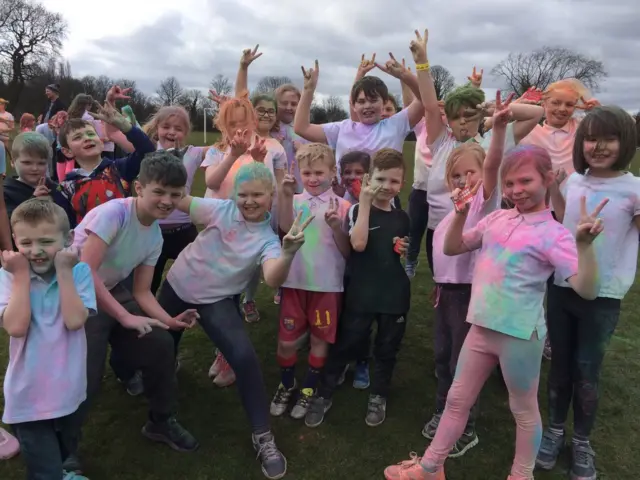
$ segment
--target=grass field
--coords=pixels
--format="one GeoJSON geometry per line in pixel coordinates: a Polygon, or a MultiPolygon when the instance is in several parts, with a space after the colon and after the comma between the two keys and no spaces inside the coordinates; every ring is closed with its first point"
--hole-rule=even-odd
{"type": "MultiPolygon", "coordinates": [[[[92,412],[81,451],[87,474],[92,480],[147,480],[164,479],[213,480],[250,480],[263,478],[251,446],[247,421],[234,388],[220,389],[212,385],[206,374],[212,360],[212,344],[200,329],[185,334],[181,349],[182,368],[179,373],[180,395],[180,420],[201,442],[200,450],[191,454],[182,454],[149,442],[139,433],[146,417],[146,400],[129,397],[108,370],[98,404],[92,412]]],[[[333,408],[320,428],[312,430],[288,417],[273,419],[273,428],[279,446],[289,461],[288,480],[359,480],[380,479],[385,466],[407,458],[410,451],[422,452],[426,444],[420,432],[424,422],[432,413],[436,385],[432,348],[433,310],[430,298],[433,286],[423,251],[418,274],[412,284],[413,298],[407,333],[399,357],[385,423],[374,430],[364,424],[368,392],[354,390],[348,381],[335,396],[333,408]]],[[[601,480],[638,479],[640,460],[636,449],[640,439],[640,417],[634,416],[640,409],[640,326],[637,319],[640,308],[640,285],[636,284],[624,301],[622,317],[609,349],[602,374],[599,420],[592,438],[601,480]]],[[[512,461],[515,427],[508,406],[508,395],[496,379],[492,377],[483,391],[478,431],[481,443],[462,458],[448,462],[448,480],[489,480],[506,478],[512,461]]],[[[273,304],[271,291],[262,285],[257,299],[262,318],[260,323],[247,326],[261,361],[268,391],[273,393],[279,381],[275,355],[277,327],[277,307],[273,304]]],[[[0,480],[16,480],[26,478],[22,461],[18,458],[0,463],[0,480]]],[[[554,472],[536,474],[538,480],[566,478],[568,461],[562,460],[554,472]]],[[[540,390],[540,406],[546,419],[546,373],[549,365],[545,361],[540,390]]],[[[1,333],[0,363],[2,372],[7,362],[8,338],[1,333]]],[[[204,193],[203,177],[199,173],[192,189],[196,196],[204,193]]],[[[414,143],[406,143],[405,154],[408,164],[413,165],[414,143]]],[[[402,195],[405,206],[411,183],[408,178],[402,195]]],[[[202,133],[192,135],[192,144],[202,144],[202,133]]],[[[638,173],[640,157],[636,158],[632,172],[638,173]]]]}

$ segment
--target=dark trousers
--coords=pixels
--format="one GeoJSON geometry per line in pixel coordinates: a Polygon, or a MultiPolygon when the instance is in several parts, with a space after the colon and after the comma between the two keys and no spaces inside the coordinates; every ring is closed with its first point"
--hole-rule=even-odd
{"type": "Polygon", "coordinates": [[[547,304],[548,333],[553,354],[548,380],[548,392],[550,423],[552,427],[562,428],[567,418],[570,405],[573,401],[574,421],[574,432],[576,436],[588,438],[595,422],[599,396],[598,386],[601,367],[606,349],[618,323],[621,305],[621,300],[601,297],[591,301],[582,298],[570,288],[560,287],[553,285],[549,288],[547,304]]]}
{"type": "Polygon", "coordinates": [[[185,225],[162,231],[163,241],[162,251],[155,268],[151,287],[151,291],[155,296],[160,286],[166,264],[169,259],[175,260],[185,247],[195,240],[198,234],[196,226],[192,224],[185,225]]]}
{"type": "Polygon", "coordinates": [[[432,273],[433,273],[433,242],[434,230],[432,229],[427,229],[426,234],[427,256],[429,267],[432,273]]]}
{"type": "Polygon", "coordinates": [[[326,399],[331,398],[337,386],[339,378],[349,362],[356,360],[362,352],[363,338],[369,339],[373,323],[377,321],[377,330],[373,350],[374,364],[371,393],[387,398],[389,392],[391,380],[401,343],[406,329],[407,315],[396,315],[369,313],[360,313],[345,311],[340,318],[336,343],[331,345],[323,372],[319,395],[326,399]]]}
{"type": "MultiPolygon", "coordinates": [[[[259,361],[255,350],[246,330],[239,304],[239,295],[221,300],[213,304],[197,305],[186,303],[178,296],[169,283],[165,281],[160,291],[159,300],[160,304],[170,316],[175,316],[188,309],[196,309],[200,316],[199,323],[207,335],[220,351],[236,374],[236,382],[243,407],[250,421],[253,433],[263,433],[270,430],[270,423],[268,407],[269,403],[259,361]]],[[[183,331],[172,331],[176,350],[182,335],[183,331]]]]}
{"type": "Polygon", "coordinates": [[[410,219],[410,242],[407,254],[407,262],[416,262],[419,254],[423,237],[427,228],[429,207],[427,201],[427,191],[416,189],[412,189],[409,198],[408,212],[410,219]]]}
{"type": "MultiPolygon", "coordinates": [[[[466,320],[471,294],[471,284],[439,284],[437,288],[437,304],[435,308],[435,329],[434,344],[436,371],[438,378],[436,397],[436,412],[440,413],[444,411],[448,394],[454,378],[461,350],[471,325],[466,320]]],[[[474,427],[478,409],[476,402],[471,410],[467,425],[468,429],[474,427]]]]}
{"type": "Polygon", "coordinates": [[[67,416],[55,419],[29,422],[11,425],[14,433],[20,444],[21,455],[26,465],[27,473],[27,480],[60,480],[63,476],[63,463],[71,453],[77,451],[78,435],[78,416],[76,412],[67,416]]]}

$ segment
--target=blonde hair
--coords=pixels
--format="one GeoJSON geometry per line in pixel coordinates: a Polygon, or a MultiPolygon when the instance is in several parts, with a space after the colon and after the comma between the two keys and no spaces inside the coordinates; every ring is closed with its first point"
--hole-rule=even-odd
{"type": "Polygon", "coordinates": [[[580,80],[573,78],[562,79],[549,85],[543,92],[543,99],[547,99],[555,92],[561,90],[568,90],[576,94],[576,101],[582,98],[587,99],[592,95],[589,90],[580,80]]]}
{"type": "Polygon", "coordinates": [[[296,153],[296,162],[300,165],[303,163],[310,165],[317,161],[321,161],[326,165],[332,168],[336,166],[336,160],[332,149],[328,145],[319,143],[309,143],[301,146],[296,153]]]}
{"type": "Polygon", "coordinates": [[[163,106],[156,112],[142,128],[142,129],[150,139],[156,142],[158,141],[158,137],[157,133],[159,124],[166,121],[173,116],[178,117],[183,123],[185,127],[185,136],[188,136],[191,130],[191,124],[189,115],[185,108],[175,105],[170,106],[163,106]]]}
{"type": "Polygon", "coordinates": [[[445,178],[450,189],[453,190],[452,174],[456,164],[463,158],[471,154],[476,160],[481,168],[482,168],[486,155],[485,150],[477,142],[466,142],[453,150],[447,159],[445,171],[445,178]]]}
{"type": "Polygon", "coordinates": [[[216,149],[224,152],[229,146],[235,132],[231,131],[229,125],[233,112],[239,108],[244,109],[248,125],[255,129],[258,119],[252,104],[249,100],[247,91],[239,96],[230,98],[221,104],[218,112],[214,121],[215,125],[221,133],[220,141],[214,145],[216,149]]]}
{"type": "Polygon", "coordinates": [[[279,101],[284,94],[289,92],[293,92],[298,98],[299,101],[301,97],[301,93],[300,91],[295,85],[291,84],[284,84],[280,86],[275,90],[275,95],[276,101],[279,101]]]}
{"type": "Polygon", "coordinates": [[[68,234],[70,227],[69,219],[63,208],[54,203],[49,197],[43,197],[41,198],[32,198],[20,204],[13,212],[11,216],[10,222],[12,230],[17,223],[27,223],[32,226],[45,222],[57,224],[63,234],[68,234]]]}

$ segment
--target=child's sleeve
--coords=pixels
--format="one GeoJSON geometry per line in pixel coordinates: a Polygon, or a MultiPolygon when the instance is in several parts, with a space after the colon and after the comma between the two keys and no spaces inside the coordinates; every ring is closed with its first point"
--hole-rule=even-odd
{"type": "Polygon", "coordinates": [[[273,149],[273,158],[272,156],[273,166],[274,170],[287,170],[287,158],[286,153],[283,147],[278,143],[273,149]]]}
{"type": "Polygon", "coordinates": [[[198,225],[204,225],[206,226],[214,222],[223,208],[231,201],[227,200],[208,198],[192,197],[192,198],[189,210],[189,215],[193,222],[198,225]]]}
{"type": "Polygon", "coordinates": [[[204,163],[203,152],[206,147],[199,147],[191,146],[185,154],[185,158],[183,161],[188,172],[193,172],[197,170],[204,163]]]}
{"type": "Polygon", "coordinates": [[[141,162],[146,154],[156,151],[156,147],[145,133],[139,128],[134,126],[130,131],[125,134],[126,138],[134,147],[134,152],[125,157],[115,160],[115,164],[122,178],[128,182],[134,181],[139,173],[141,162]]]}
{"type": "Polygon", "coordinates": [[[563,232],[558,235],[556,239],[548,243],[547,256],[548,261],[555,269],[555,276],[565,281],[578,273],[578,255],[576,242],[575,238],[568,229],[561,226],[563,232]]]}
{"type": "Polygon", "coordinates": [[[80,261],[73,269],[73,277],[76,290],[84,305],[89,312],[89,316],[94,316],[97,312],[97,306],[95,290],[92,272],[88,264],[80,261]]]}
{"type": "Polygon", "coordinates": [[[163,240],[161,234],[158,234],[158,237],[155,242],[153,249],[147,257],[142,261],[142,265],[148,266],[155,267],[162,252],[163,240]]]}
{"type": "Polygon", "coordinates": [[[263,265],[266,261],[279,258],[281,255],[281,244],[279,238],[275,234],[271,234],[269,240],[265,244],[261,252],[260,259],[260,264],[263,265]]]}
{"type": "Polygon", "coordinates": [[[353,123],[352,120],[346,119],[346,120],[324,124],[322,126],[325,136],[327,140],[327,144],[334,150],[337,148],[337,144],[340,132],[345,122],[349,122],[353,123]]]}
{"type": "Polygon", "coordinates": [[[217,165],[222,162],[225,153],[219,150],[214,147],[210,147],[207,153],[204,160],[201,165],[201,168],[208,168],[206,167],[217,165]]]}
{"type": "Polygon", "coordinates": [[[10,298],[12,287],[12,275],[5,270],[0,268],[0,327],[3,327],[3,317],[5,310],[8,305],[10,298]]]}
{"type": "Polygon", "coordinates": [[[482,242],[484,234],[489,224],[493,219],[495,215],[501,212],[495,212],[481,219],[476,226],[464,232],[462,236],[462,241],[469,251],[477,250],[482,246],[482,242]]]}
{"type": "Polygon", "coordinates": [[[444,146],[450,134],[448,127],[444,127],[441,132],[439,136],[431,143],[427,145],[432,155],[432,163],[435,163],[437,156],[438,151],[444,146]]]}
{"type": "Polygon", "coordinates": [[[404,139],[411,131],[408,113],[408,109],[405,108],[399,112],[388,118],[383,120],[385,128],[388,128],[389,130],[394,132],[393,135],[395,137],[401,137],[404,139]]]}
{"type": "Polygon", "coordinates": [[[127,212],[127,208],[122,202],[116,201],[112,201],[106,203],[99,207],[100,209],[99,214],[94,214],[92,218],[83,226],[87,235],[92,233],[96,235],[108,245],[113,242],[124,223],[127,212]]]}

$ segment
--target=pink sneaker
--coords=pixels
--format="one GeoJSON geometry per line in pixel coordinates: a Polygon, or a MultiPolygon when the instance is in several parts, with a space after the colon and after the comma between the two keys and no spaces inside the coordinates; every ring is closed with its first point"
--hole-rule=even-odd
{"type": "Polygon", "coordinates": [[[221,354],[221,366],[218,374],[212,382],[219,387],[226,387],[231,385],[236,381],[236,376],[232,369],[224,357],[221,354]]]}
{"type": "Polygon", "coordinates": [[[220,351],[216,349],[216,357],[214,361],[209,370],[208,374],[209,378],[214,378],[220,373],[224,359],[224,358],[220,351]]]}
{"type": "Polygon", "coordinates": [[[445,480],[444,470],[440,469],[438,473],[433,474],[428,472],[421,466],[420,462],[421,458],[415,453],[411,451],[410,455],[410,459],[399,463],[399,464],[387,467],[384,472],[386,480],[445,480]]]}
{"type": "Polygon", "coordinates": [[[20,452],[20,446],[18,440],[4,429],[0,428],[0,460],[7,460],[15,456],[20,452]]]}

